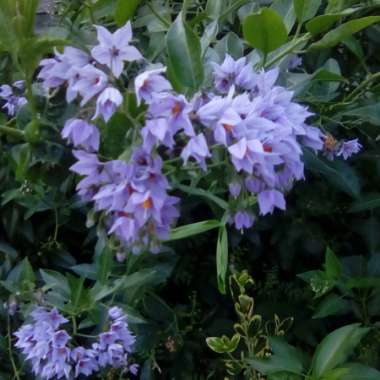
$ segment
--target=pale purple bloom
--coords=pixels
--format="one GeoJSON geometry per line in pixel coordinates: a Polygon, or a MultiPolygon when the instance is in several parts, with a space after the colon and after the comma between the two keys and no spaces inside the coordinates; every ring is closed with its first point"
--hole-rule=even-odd
{"type": "Polygon", "coordinates": [[[341,155],[345,161],[346,160],[354,154],[356,154],[362,149],[362,145],[359,143],[358,139],[352,139],[354,140],[342,141],[336,154],[339,158],[341,155]]]}
{"type": "Polygon", "coordinates": [[[237,182],[233,182],[229,184],[229,191],[233,198],[238,198],[241,192],[242,188],[241,184],[237,182]]]}
{"type": "Polygon", "coordinates": [[[56,308],[54,308],[50,310],[46,310],[45,308],[39,307],[35,308],[31,315],[35,322],[40,322],[38,323],[44,322],[48,323],[53,329],[56,329],[63,324],[67,323],[69,321],[61,315],[56,308]]]}
{"type": "Polygon", "coordinates": [[[100,63],[108,66],[116,78],[120,76],[123,70],[125,61],[134,61],[142,59],[142,55],[135,47],[130,45],[130,42],[132,38],[132,32],[131,23],[127,22],[125,26],[119,29],[114,34],[110,33],[107,29],[102,26],[96,26],[99,44],[92,49],[91,53],[94,58],[100,63]]]}
{"type": "Polygon", "coordinates": [[[112,87],[108,87],[100,94],[97,100],[96,107],[96,112],[93,118],[94,119],[101,115],[106,122],[108,122],[117,109],[123,102],[123,98],[119,90],[112,87]]]}
{"type": "Polygon", "coordinates": [[[118,318],[110,325],[110,330],[99,335],[99,343],[93,343],[89,350],[81,346],[72,349],[68,346],[71,336],[64,330],[57,330],[62,321],[67,321],[55,309],[49,310],[37,306],[32,313],[34,323],[23,326],[14,334],[17,338],[16,347],[21,349],[26,358],[31,364],[33,372],[39,378],[48,380],[53,378],[60,379],[64,378],[67,380],[80,377],[81,375],[88,376],[107,366],[117,368],[128,365],[128,355],[132,353],[135,342],[135,337],[130,331],[126,322],[127,317],[118,307],[114,307],[109,310],[109,314],[118,318]]]}
{"type": "Polygon", "coordinates": [[[314,150],[315,151],[319,151],[323,149],[324,142],[323,144],[323,142],[324,136],[320,130],[320,129],[314,127],[308,126],[304,126],[305,134],[306,135],[301,136],[300,141],[306,146],[314,150]]]}
{"type": "Polygon", "coordinates": [[[214,63],[213,66],[214,70],[215,86],[218,91],[222,93],[227,93],[233,85],[241,88],[247,90],[252,88],[254,84],[255,77],[252,66],[246,62],[246,58],[243,57],[236,61],[229,55],[226,55],[224,62],[220,65],[214,63]]]}
{"type": "Polygon", "coordinates": [[[129,370],[132,374],[136,376],[139,370],[139,365],[137,364],[132,364],[129,368],[129,370]]]}
{"type": "Polygon", "coordinates": [[[303,61],[302,57],[298,56],[299,55],[294,55],[293,57],[292,55],[288,63],[288,69],[291,70],[295,69],[302,65],[303,61]]]}
{"type": "Polygon", "coordinates": [[[25,88],[25,81],[23,80],[18,80],[13,83],[13,87],[17,88],[18,90],[23,91],[25,88]]]}
{"type": "Polygon", "coordinates": [[[71,143],[77,148],[81,148],[88,151],[98,151],[99,147],[100,136],[99,131],[97,127],[81,119],[69,119],[66,123],[61,133],[62,137],[67,140],[71,143]]]}
{"type": "Polygon", "coordinates": [[[13,91],[11,87],[11,86],[5,84],[0,86],[0,97],[5,100],[6,100],[11,96],[13,95],[13,91]]]}
{"type": "Polygon", "coordinates": [[[205,159],[211,156],[207,143],[206,139],[203,133],[201,133],[196,136],[191,138],[183,150],[181,154],[183,160],[186,165],[190,157],[194,158],[203,170],[206,171],[207,169],[205,159]]]}
{"type": "Polygon", "coordinates": [[[268,94],[273,88],[274,85],[278,78],[279,74],[279,68],[275,68],[268,71],[266,71],[262,70],[256,77],[255,87],[259,94],[264,95],[268,94]]]}
{"type": "Polygon", "coordinates": [[[192,106],[183,95],[174,95],[167,93],[154,94],[155,95],[148,109],[148,116],[153,119],[165,119],[173,136],[182,129],[186,135],[190,137],[194,136],[195,134],[190,118],[190,114],[192,111],[192,106]]]}
{"type": "Polygon", "coordinates": [[[80,104],[82,107],[89,102],[94,96],[99,94],[106,88],[108,80],[106,74],[92,65],[88,64],[81,69],[80,75],[78,80],[76,80],[71,89],[73,93],[77,93],[82,96],[82,100],[80,104]]]}
{"type": "Polygon", "coordinates": [[[143,147],[147,152],[151,152],[153,148],[158,142],[164,145],[169,149],[173,148],[174,144],[174,135],[177,131],[173,129],[165,118],[158,118],[156,119],[147,120],[145,127],[142,128],[141,133],[143,140],[143,147]]]}
{"type": "MultiPolygon", "coordinates": [[[[4,100],[6,102],[5,103],[2,107],[10,117],[14,116],[18,111],[21,108],[26,104],[27,104],[27,100],[25,97],[16,95],[14,92],[13,88],[10,86],[5,84],[0,86],[0,98],[4,100]]],[[[13,83],[13,87],[19,90],[21,90],[14,85],[13,83]]],[[[22,82],[24,81],[19,81],[22,82]]],[[[19,82],[14,82],[17,83],[19,82]]]]}
{"type": "Polygon", "coordinates": [[[233,220],[233,222],[237,230],[241,230],[251,228],[253,224],[255,219],[253,215],[251,213],[244,211],[239,211],[234,215],[233,220]]]}
{"type": "Polygon", "coordinates": [[[164,73],[166,70],[165,66],[164,68],[160,68],[146,71],[142,73],[135,78],[135,91],[137,100],[137,104],[139,105],[143,99],[147,104],[151,103],[154,98],[155,94],[171,90],[172,87],[169,81],[160,74],[164,73]]]}
{"type": "Polygon", "coordinates": [[[113,320],[122,320],[126,317],[123,311],[120,307],[115,306],[111,308],[110,308],[108,312],[109,317],[113,320]]]}
{"type": "Polygon", "coordinates": [[[273,213],[274,209],[277,208],[284,210],[286,209],[286,204],[284,196],[280,191],[276,190],[266,190],[259,193],[257,198],[258,200],[261,215],[265,215],[269,213],[273,213]]]}

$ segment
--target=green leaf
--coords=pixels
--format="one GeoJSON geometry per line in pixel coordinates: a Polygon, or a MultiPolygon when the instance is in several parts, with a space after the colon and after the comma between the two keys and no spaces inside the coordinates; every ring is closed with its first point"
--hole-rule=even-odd
{"type": "Polygon", "coordinates": [[[225,226],[221,226],[219,229],[216,252],[217,274],[218,286],[219,290],[222,294],[226,294],[226,276],[228,264],[228,237],[227,230],[225,226]]]}
{"type": "Polygon", "coordinates": [[[298,23],[302,23],[314,17],[320,7],[321,4],[321,0],[312,0],[314,1],[306,0],[293,0],[294,8],[297,17],[298,23]]]}
{"type": "Polygon", "coordinates": [[[14,160],[16,164],[16,179],[20,181],[24,180],[27,173],[29,167],[29,163],[31,159],[31,149],[29,143],[19,145],[15,145],[12,149],[11,153],[14,160]]]}
{"type": "Polygon", "coordinates": [[[132,18],[135,13],[137,8],[141,2],[141,0],[118,0],[115,7],[114,16],[115,21],[118,26],[123,26],[126,22],[132,18]]]}
{"type": "Polygon", "coordinates": [[[215,50],[218,54],[222,61],[224,59],[226,54],[230,54],[233,58],[237,59],[243,56],[244,50],[244,46],[243,42],[238,35],[233,32],[228,32],[222,39],[217,42],[215,46],[215,50]]]}
{"type": "Polygon", "coordinates": [[[304,368],[302,354],[294,347],[290,345],[282,339],[277,337],[270,337],[270,344],[273,354],[267,359],[247,359],[248,364],[258,371],[266,375],[274,374],[280,372],[292,373],[297,375],[302,374],[304,368]]]}
{"type": "Polygon", "coordinates": [[[335,294],[331,294],[322,300],[320,304],[317,307],[312,317],[314,319],[324,318],[328,316],[337,315],[341,315],[347,313],[350,309],[349,302],[345,300],[341,297],[335,294]]]}
{"type": "Polygon", "coordinates": [[[310,50],[315,49],[324,49],[333,47],[339,43],[343,40],[355,33],[371,25],[380,21],[380,16],[370,16],[352,20],[345,23],[333,30],[324,35],[324,36],[321,40],[317,42],[312,44],[309,48],[310,50]]]}
{"type": "Polygon", "coordinates": [[[110,274],[113,260],[112,251],[107,245],[103,250],[99,258],[97,265],[97,279],[101,284],[105,284],[110,274]]]}
{"type": "Polygon", "coordinates": [[[251,46],[260,50],[265,54],[266,54],[278,48],[287,41],[287,30],[280,15],[272,9],[268,8],[263,8],[260,13],[251,15],[246,18],[243,23],[243,34],[245,39],[251,46]]]}
{"type": "Polygon", "coordinates": [[[166,42],[168,54],[168,65],[170,66],[170,70],[173,74],[178,82],[185,88],[190,89],[193,93],[199,88],[203,81],[204,76],[202,60],[201,59],[201,45],[198,37],[186,23],[181,11],[167,33],[166,42]]]}
{"type": "Polygon", "coordinates": [[[224,0],[208,0],[206,6],[205,13],[206,11],[207,16],[214,20],[217,20],[222,12],[224,0]]]}
{"type": "Polygon", "coordinates": [[[314,18],[306,23],[306,27],[307,31],[314,35],[322,33],[328,30],[329,28],[343,17],[351,14],[357,10],[353,8],[349,8],[344,11],[339,13],[331,14],[326,14],[318,16],[314,18]]]}
{"type": "Polygon", "coordinates": [[[349,209],[349,212],[356,213],[354,212],[359,212],[376,209],[376,208],[380,207],[380,195],[379,193],[376,193],[372,194],[367,194],[357,201],[353,203],[349,209]]]}
{"type": "Polygon", "coordinates": [[[351,116],[358,118],[363,122],[368,122],[376,126],[380,126],[380,106],[379,102],[376,101],[375,103],[361,106],[345,111],[342,112],[337,115],[339,117],[345,116],[350,117],[351,116]]]}
{"type": "Polygon", "coordinates": [[[336,160],[332,162],[317,156],[309,150],[305,150],[303,158],[307,168],[323,176],[334,186],[338,189],[343,191],[354,198],[358,198],[360,194],[360,187],[359,178],[355,171],[346,163],[340,160],[336,160]]]}
{"type": "Polygon", "coordinates": [[[57,291],[63,295],[68,297],[70,293],[70,289],[67,278],[62,274],[58,272],[56,272],[52,270],[44,270],[40,269],[40,273],[43,280],[47,286],[51,289],[53,289],[57,291]]]}
{"type": "Polygon", "coordinates": [[[210,337],[206,338],[206,342],[210,349],[217,353],[230,353],[234,352],[237,348],[240,341],[240,336],[239,334],[235,334],[231,339],[224,335],[221,337],[210,337]]]}
{"type": "Polygon", "coordinates": [[[168,241],[172,241],[181,239],[206,232],[207,231],[220,227],[220,221],[216,220],[208,220],[204,221],[195,223],[175,228],[171,230],[170,235],[168,241]]]}
{"type": "Polygon", "coordinates": [[[77,278],[71,275],[68,275],[68,282],[70,290],[70,302],[66,306],[69,313],[75,315],[85,310],[86,310],[90,307],[93,300],[91,296],[90,290],[84,287],[84,281],[85,281],[84,277],[77,278]]]}
{"type": "Polygon", "coordinates": [[[312,365],[313,374],[318,378],[320,378],[327,372],[335,368],[344,362],[349,356],[360,341],[368,332],[369,328],[361,327],[359,323],[356,323],[339,328],[326,336],[318,346],[314,355],[312,365]]]}
{"type": "Polygon", "coordinates": [[[379,371],[375,369],[362,364],[358,364],[354,363],[352,364],[348,364],[343,367],[346,371],[345,374],[338,380],[379,380],[380,378],[380,373],[379,371]]]}
{"type": "Polygon", "coordinates": [[[334,253],[328,246],[326,250],[325,263],[325,270],[328,277],[332,279],[336,279],[341,275],[342,271],[342,266],[339,260],[334,253]]]}
{"type": "Polygon", "coordinates": [[[296,17],[294,9],[294,5],[292,0],[275,0],[272,5],[271,8],[275,10],[279,15],[281,15],[283,21],[289,33],[293,27],[295,23],[296,19],[296,17]]]}

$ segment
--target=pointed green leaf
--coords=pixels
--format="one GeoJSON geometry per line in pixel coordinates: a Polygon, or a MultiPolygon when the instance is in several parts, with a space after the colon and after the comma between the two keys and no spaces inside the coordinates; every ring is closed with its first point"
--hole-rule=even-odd
{"type": "Polygon", "coordinates": [[[220,227],[220,221],[216,220],[209,220],[205,221],[194,223],[172,229],[169,237],[168,241],[172,241],[181,239],[185,238],[202,233],[220,227]]]}
{"type": "Polygon", "coordinates": [[[118,0],[115,7],[114,16],[115,21],[118,26],[123,26],[126,22],[132,18],[135,12],[141,1],[142,0],[118,0]]]}
{"type": "Polygon", "coordinates": [[[380,16],[370,16],[352,20],[345,23],[333,30],[324,35],[324,36],[321,40],[317,42],[312,44],[309,49],[324,49],[333,47],[348,37],[371,25],[380,21],[380,16]]]}
{"type": "Polygon", "coordinates": [[[217,274],[218,286],[219,290],[222,294],[226,294],[226,276],[228,264],[228,237],[227,230],[225,226],[221,226],[219,229],[216,254],[217,270],[217,274]]]}
{"type": "Polygon", "coordinates": [[[168,65],[170,66],[170,70],[173,74],[178,82],[184,87],[194,92],[199,88],[203,81],[204,74],[203,70],[203,66],[201,58],[201,46],[199,38],[187,24],[184,19],[182,12],[181,12],[176,19],[167,33],[166,42],[168,54],[168,65]]]}
{"type": "Polygon", "coordinates": [[[325,373],[335,368],[344,362],[352,353],[354,349],[359,343],[362,338],[368,333],[369,328],[361,327],[359,323],[356,323],[339,328],[326,336],[318,346],[314,355],[312,365],[313,373],[317,378],[321,378],[325,373]]]}

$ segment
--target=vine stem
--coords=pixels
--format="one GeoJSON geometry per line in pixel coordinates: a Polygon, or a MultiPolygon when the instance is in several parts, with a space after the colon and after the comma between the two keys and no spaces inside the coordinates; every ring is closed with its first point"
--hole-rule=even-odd
{"type": "Polygon", "coordinates": [[[11,331],[11,328],[10,317],[8,313],[7,316],[7,328],[8,342],[8,346],[9,356],[12,366],[14,374],[14,379],[19,380],[20,380],[20,378],[18,370],[15,362],[14,359],[12,351],[11,331]]]}
{"type": "Polygon", "coordinates": [[[300,37],[298,41],[293,43],[286,49],[280,53],[271,60],[265,64],[264,68],[266,68],[270,67],[275,63],[277,62],[290,53],[294,50],[295,50],[297,46],[304,42],[307,42],[310,38],[310,33],[307,33],[300,37]]]}
{"type": "Polygon", "coordinates": [[[362,90],[364,88],[372,81],[373,81],[380,77],[380,72],[379,72],[372,75],[371,75],[359,85],[349,94],[345,100],[345,101],[349,101],[355,99],[355,98],[362,90]]]}
{"type": "Polygon", "coordinates": [[[25,134],[24,133],[24,132],[19,130],[15,128],[0,125],[0,133],[7,134],[7,135],[21,139],[24,139],[25,134]]]}

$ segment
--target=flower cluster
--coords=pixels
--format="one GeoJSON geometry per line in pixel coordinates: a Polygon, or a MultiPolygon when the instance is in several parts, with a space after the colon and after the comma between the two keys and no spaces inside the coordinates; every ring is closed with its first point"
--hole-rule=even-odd
{"type": "Polygon", "coordinates": [[[10,117],[13,117],[21,107],[25,105],[27,102],[26,98],[23,96],[24,86],[24,81],[20,80],[13,83],[12,86],[5,84],[0,86],[0,98],[5,102],[2,107],[10,117]]]}
{"type": "Polygon", "coordinates": [[[99,44],[92,48],[90,55],[81,50],[69,46],[64,49],[63,53],[56,51],[54,57],[42,60],[40,64],[41,69],[37,77],[42,80],[45,88],[49,89],[66,85],[66,99],[69,103],[80,97],[81,99],[80,105],[84,106],[92,99],[96,97],[96,111],[92,119],[102,116],[107,123],[118,107],[122,104],[123,98],[119,90],[113,86],[113,82],[120,77],[124,67],[124,63],[138,60],[142,58],[138,50],[130,44],[132,37],[132,31],[130,21],[125,26],[112,34],[102,26],[97,26],[97,36],[99,44]]]}
{"type": "MultiPolygon", "coordinates": [[[[178,216],[176,206],[178,199],[168,195],[169,183],[162,171],[163,163],[161,157],[175,158],[179,155],[186,166],[191,159],[206,173],[208,160],[216,161],[225,166],[227,175],[220,179],[221,183],[230,194],[230,220],[238,230],[251,227],[256,219],[256,214],[267,215],[277,209],[286,210],[285,195],[292,187],[295,182],[304,179],[303,148],[308,148],[326,154],[329,136],[306,122],[313,115],[306,107],[295,102],[291,91],[277,84],[279,73],[278,69],[256,72],[246,57],[235,60],[227,55],[222,64],[213,63],[214,75],[214,84],[212,88],[196,94],[190,99],[174,91],[170,83],[165,77],[166,67],[150,68],[137,75],[134,82],[137,105],[146,107],[145,122],[141,130],[141,146],[135,148],[129,162],[118,160],[100,162],[96,153],[99,149],[100,137],[97,127],[81,119],[68,120],[61,135],[76,147],[74,154],[78,161],[70,169],[83,177],[76,188],[83,201],[93,201],[97,211],[105,213],[108,232],[114,235],[136,254],[145,248],[156,253],[160,248],[160,241],[165,239],[178,216]],[[222,150],[225,159],[220,163],[220,154],[215,160],[213,149],[222,150]]],[[[82,98],[81,105],[86,104],[93,96],[98,95],[95,116],[102,115],[106,122],[122,102],[122,97],[119,91],[107,84],[110,79],[101,69],[108,66],[111,78],[121,76],[124,62],[143,58],[138,50],[129,44],[132,34],[130,23],[112,34],[102,27],[97,27],[99,45],[91,50],[92,57],[74,48],[66,48],[63,54],[57,53],[55,58],[43,61],[40,76],[48,88],[67,84],[67,101],[72,101],[79,94],[82,98]],[[99,68],[95,67],[96,63],[103,65],[99,68]]],[[[358,140],[336,143],[329,154],[346,159],[361,148],[358,140]]]]}
{"type": "Polygon", "coordinates": [[[81,346],[75,347],[70,343],[74,339],[60,326],[69,322],[56,309],[48,310],[38,306],[31,314],[34,323],[23,325],[15,334],[17,341],[15,346],[21,349],[27,360],[31,362],[33,373],[43,379],[63,378],[68,379],[76,378],[82,375],[88,376],[106,367],[119,368],[124,368],[133,374],[137,373],[138,368],[136,364],[128,365],[129,354],[132,353],[135,341],[135,337],[129,330],[126,316],[120,308],[116,307],[109,308],[110,327],[109,331],[100,334],[98,342],[92,344],[91,348],[86,348],[81,346]]]}

